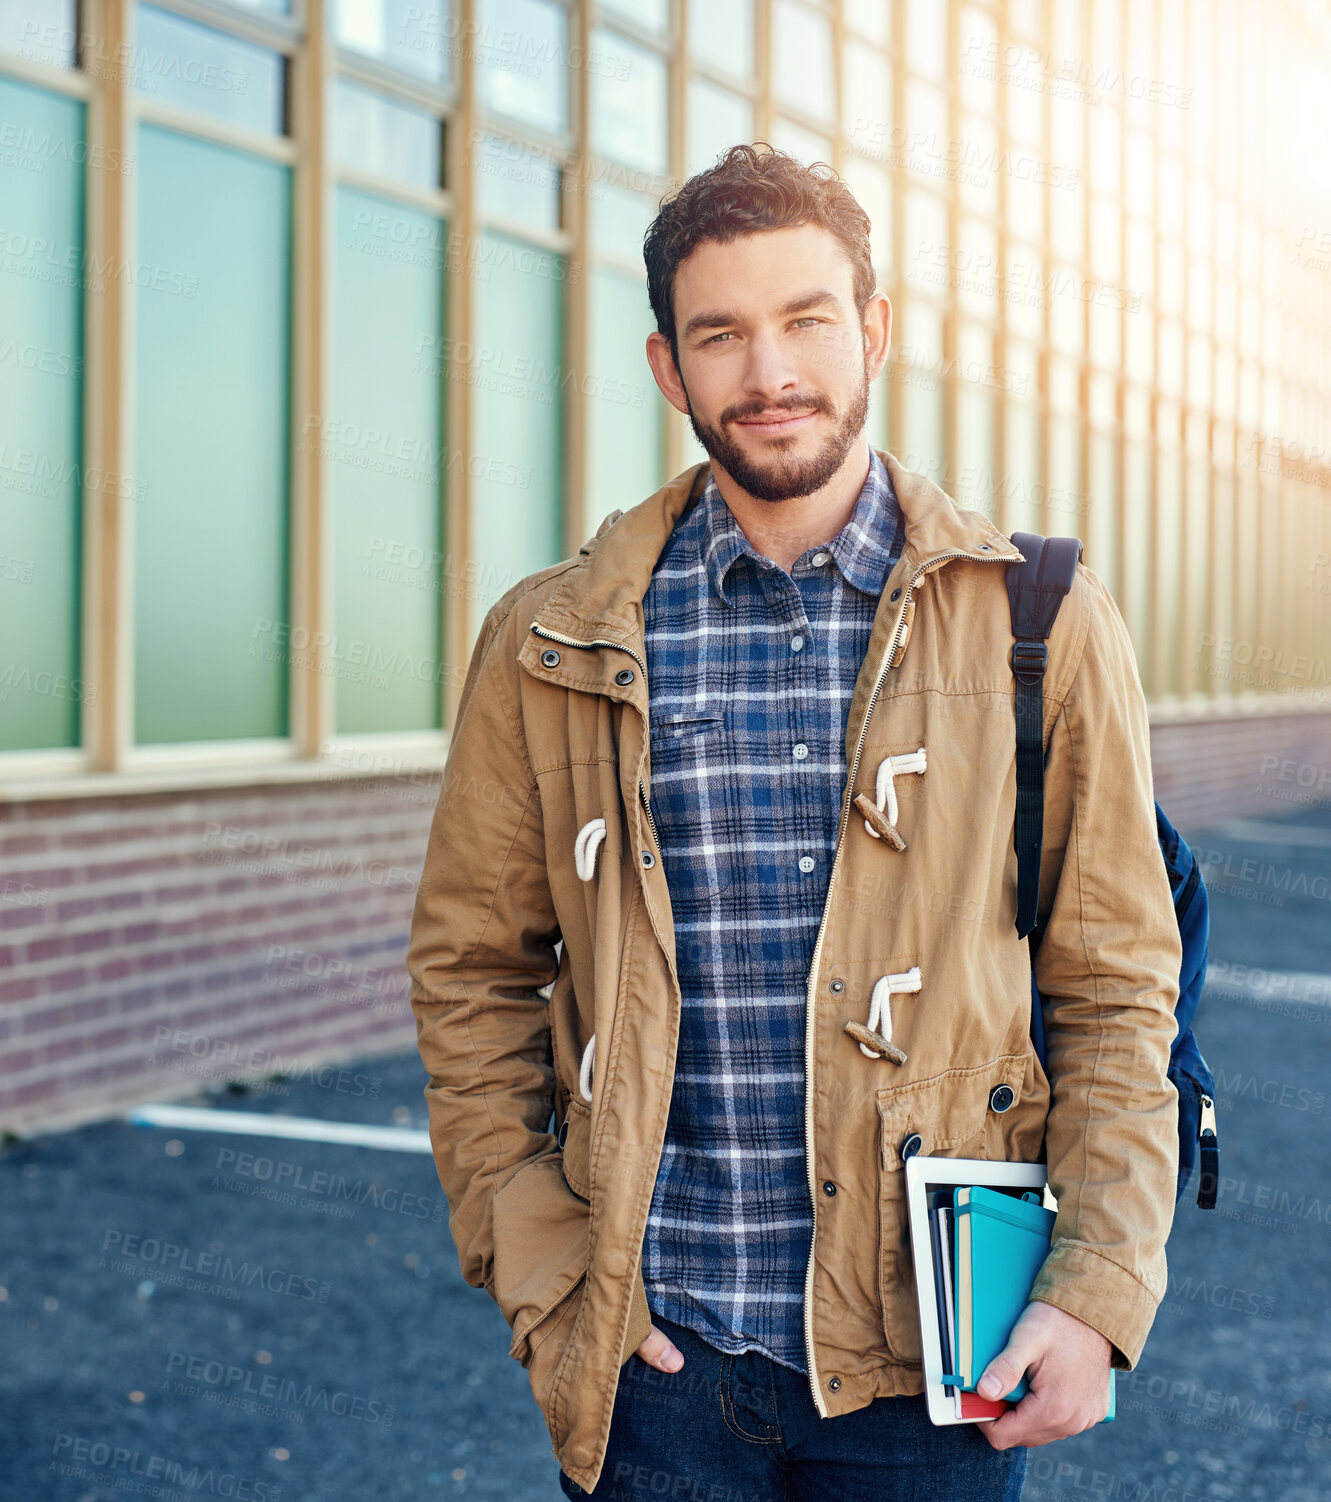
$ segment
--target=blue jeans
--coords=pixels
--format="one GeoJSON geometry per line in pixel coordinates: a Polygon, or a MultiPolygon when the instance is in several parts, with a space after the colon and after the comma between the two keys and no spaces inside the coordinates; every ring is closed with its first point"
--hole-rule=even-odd
{"type": "Polygon", "coordinates": [[[679,1373],[659,1372],[635,1354],[621,1367],[606,1457],[597,1487],[589,1493],[560,1471],[560,1484],[565,1496],[671,1502],[879,1502],[1018,1502],[1025,1474],[1027,1449],[994,1450],[974,1423],[938,1427],[930,1423],[923,1396],[882,1397],[852,1413],[821,1420],[815,1409],[807,1377],[752,1351],[732,1356],[717,1350],[688,1328],[653,1314],[653,1319],[683,1354],[685,1364],[679,1373]]]}

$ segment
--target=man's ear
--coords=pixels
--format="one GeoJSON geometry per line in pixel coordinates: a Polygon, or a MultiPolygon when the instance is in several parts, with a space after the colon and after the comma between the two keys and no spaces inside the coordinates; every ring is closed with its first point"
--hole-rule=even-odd
{"type": "Polygon", "coordinates": [[[682,414],[687,415],[689,410],[687,397],[667,339],[655,330],[647,337],[646,344],[647,359],[658,388],[670,403],[682,414]]]}

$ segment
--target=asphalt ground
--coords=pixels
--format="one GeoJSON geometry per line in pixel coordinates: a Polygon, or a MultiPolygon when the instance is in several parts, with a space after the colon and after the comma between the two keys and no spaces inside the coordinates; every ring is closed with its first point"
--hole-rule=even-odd
{"type": "MultiPolygon", "coordinates": [[[[94,1502],[127,1496],[289,1502],[416,1496],[557,1499],[557,1464],[521,1367],[507,1356],[509,1330],[489,1297],[462,1282],[432,1159],[423,1154],[112,1122],[14,1143],[0,1152],[0,1489],[5,1502],[94,1502]]],[[[1195,1186],[1180,1207],[1169,1243],[1170,1289],[1136,1373],[1119,1375],[1117,1421],[1029,1455],[1027,1502],[1109,1496],[1132,1502],[1320,1502],[1331,1497],[1331,1198],[1326,1093],[1331,1075],[1331,808],[1294,808],[1287,817],[1186,832],[1205,861],[1213,918],[1211,979],[1197,1031],[1218,1080],[1222,1180],[1215,1212],[1195,1209],[1195,1186]]],[[[215,1109],[424,1129],[423,1072],[415,1052],[241,1093],[202,1089],[196,1101],[215,1109]]]]}

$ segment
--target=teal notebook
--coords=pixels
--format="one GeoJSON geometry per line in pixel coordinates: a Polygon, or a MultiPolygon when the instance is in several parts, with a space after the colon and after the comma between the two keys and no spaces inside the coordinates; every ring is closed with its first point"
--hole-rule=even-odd
{"type": "MultiPolygon", "coordinates": [[[[1050,1249],[1055,1213],[1041,1204],[1032,1190],[1020,1198],[981,1186],[965,1186],[957,1189],[954,1198],[955,1339],[956,1369],[961,1390],[973,1392],[988,1363],[1006,1346],[1013,1327],[1025,1308],[1038,1273],[1050,1249]]],[[[1005,1399],[1014,1403],[1026,1395],[1028,1386],[1025,1376],[1005,1399]]],[[[1115,1383],[1111,1380],[1110,1405],[1106,1420],[1115,1418],[1115,1383]]]]}

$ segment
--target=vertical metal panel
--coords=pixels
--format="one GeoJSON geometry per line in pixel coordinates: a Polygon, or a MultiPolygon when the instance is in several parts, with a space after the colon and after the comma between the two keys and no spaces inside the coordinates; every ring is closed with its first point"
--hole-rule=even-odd
{"type": "MultiPolygon", "coordinates": [[[[85,703],[84,737],[90,771],[115,771],[123,767],[132,737],[132,612],[133,503],[123,498],[120,486],[89,487],[85,482],[84,511],[86,609],[84,613],[84,679],[95,688],[95,699],[85,703]]],[[[87,338],[85,430],[88,474],[125,475],[133,472],[134,276],[110,275],[85,280],[87,338]]],[[[88,171],[87,264],[134,266],[136,256],[134,227],[137,179],[127,165],[124,171],[97,168],[88,171]]],[[[89,68],[89,159],[127,163],[135,145],[129,68],[89,68]]],[[[95,57],[133,56],[133,0],[104,0],[81,15],[81,29],[95,57]]]]}
{"type": "Polygon", "coordinates": [[[305,42],[292,60],[290,115],[297,153],[294,172],[293,263],[291,518],[292,536],[291,627],[307,632],[308,650],[294,655],[291,671],[291,734],[297,756],[316,758],[333,728],[333,681],[324,669],[331,629],[332,527],[325,444],[300,442],[300,435],[311,430],[305,419],[326,417],[330,391],[328,372],[332,309],[329,285],[330,203],[327,106],[331,69],[328,0],[307,0],[305,42]]]}
{"type": "MultiPolygon", "coordinates": [[[[453,465],[441,490],[443,513],[441,529],[445,562],[443,633],[438,660],[444,665],[443,702],[444,726],[451,731],[473,642],[469,592],[465,585],[448,583],[466,578],[459,561],[472,559],[471,530],[472,485],[470,475],[473,406],[471,381],[450,377],[458,351],[472,351],[475,326],[475,289],[470,269],[476,250],[476,189],[471,147],[476,131],[476,47],[470,42],[456,49],[457,108],[446,125],[445,175],[454,211],[445,229],[443,266],[446,339],[442,358],[445,452],[460,455],[462,462],[453,465]],[[459,248],[455,255],[447,251],[450,244],[459,248]]],[[[470,39],[479,36],[478,0],[455,0],[459,37],[470,39]]]]}

